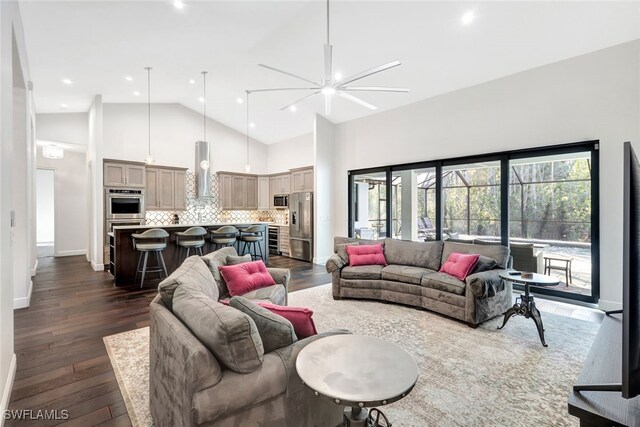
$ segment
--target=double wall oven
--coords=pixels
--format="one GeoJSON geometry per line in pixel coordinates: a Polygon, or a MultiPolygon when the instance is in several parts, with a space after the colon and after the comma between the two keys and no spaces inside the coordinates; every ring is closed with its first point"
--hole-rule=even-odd
{"type": "Polygon", "coordinates": [[[137,225],[144,225],[145,217],[144,190],[137,189],[115,188],[107,188],[105,191],[105,203],[104,207],[105,215],[104,238],[105,248],[105,264],[108,263],[109,254],[108,250],[109,240],[107,233],[112,232],[114,226],[137,225]]]}

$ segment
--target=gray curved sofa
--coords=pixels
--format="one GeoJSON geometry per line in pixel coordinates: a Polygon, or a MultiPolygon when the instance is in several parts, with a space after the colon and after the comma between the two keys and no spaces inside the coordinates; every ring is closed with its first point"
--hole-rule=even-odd
{"type": "Polygon", "coordinates": [[[387,238],[383,241],[372,241],[341,237],[334,237],[334,253],[326,263],[327,272],[332,273],[332,291],[334,299],[349,298],[371,299],[393,302],[423,308],[466,322],[469,326],[474,327],[487,320],[502,314],[513,304],[511,286],[503,281],[497,273],[507,268],[510,258],[509,248],[501,245],[487,245],[456,243],[444,241],[422,242],[414,242],[387,238]],[[495,266],[489,270],[471,274],[463,282],[445,273],[438,272],[441,265],[452,252],[479,254],[495,262],[495,266]],[[384,267],[380,266],[365,266],[349,267],[345,246],[349,244],[371,244],[382,243],[388,265],[384,267]]]}

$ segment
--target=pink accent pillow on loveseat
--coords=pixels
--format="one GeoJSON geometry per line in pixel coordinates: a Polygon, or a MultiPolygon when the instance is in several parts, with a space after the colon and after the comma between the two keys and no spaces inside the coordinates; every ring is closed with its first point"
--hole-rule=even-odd
{"type": "Polygon", "coordinates": [[[349,256],[349,266],[379,265],[386,266],[387,264],[383,251],[382,244],[374,244],[372,245],[368,245],[346,246],[345,248],[349,256]]]}
{"type": "Polygon", "coordinates": [[[220,266],[219,270],[226,283],[231,296],[243,295],[254,290],[275,285],[275,281],[268,271],[263,261],[258,261],[250,262],[234,265],[220,266]]]}
{"type": "Polygon", "coordinates": [[[280,306],[265,302],[257,302],[257,304],[269,310],[270,311],[283,317],[290,321],[293,326],[296,336],[301,339],[318,334],[313,320],[312,318],[313,311],[304,307],[300,307],[280,306]]]}
{"type": "Polygon", "coordinates": [[[443,272],[455,277],[463,282],[474,268],[478,261],[480,256],[479,254],[464,254],[452,252],[446,261],[441,267],[440,272],[443,272]]]}

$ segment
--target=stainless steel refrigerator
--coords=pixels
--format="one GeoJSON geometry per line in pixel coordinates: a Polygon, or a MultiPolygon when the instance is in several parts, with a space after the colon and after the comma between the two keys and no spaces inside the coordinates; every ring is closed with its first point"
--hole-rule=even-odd
{"type": "Polygon", "coordinates": [[[313,258],[313,192],[291,193],[289,200],[290,220],[290,257],[311,262],[313,258]]]}

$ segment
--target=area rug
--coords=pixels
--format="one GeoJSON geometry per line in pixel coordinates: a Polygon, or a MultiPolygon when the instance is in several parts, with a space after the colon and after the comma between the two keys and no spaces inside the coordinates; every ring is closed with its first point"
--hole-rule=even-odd
{"type": "MultiPolygon", "coordinates": [[[[567,413],[567,397],[585,359],[599,326],[599,324],[543,312],[548,349],[541,346],[534,323],[529,319],[514,316],[503,330],[496,329],[501,322],[499,318],[486,322],[475,330],[465,324],[427,311],[378,302],[353,300],[332,300],[330,284],[289,294],[289,305],[312,307],[318,331],[324,331],[336,328],[346,328],[355,333],[381,337],[397,344],[411,354],[419,366],[420,376],[414,389],[406,398],[382,408],[395,426],[576,426],[579,422],[567,413]]],[[[151,426],[148,404],[148,327],[104,338],[133,426],[151,426]]]]}

